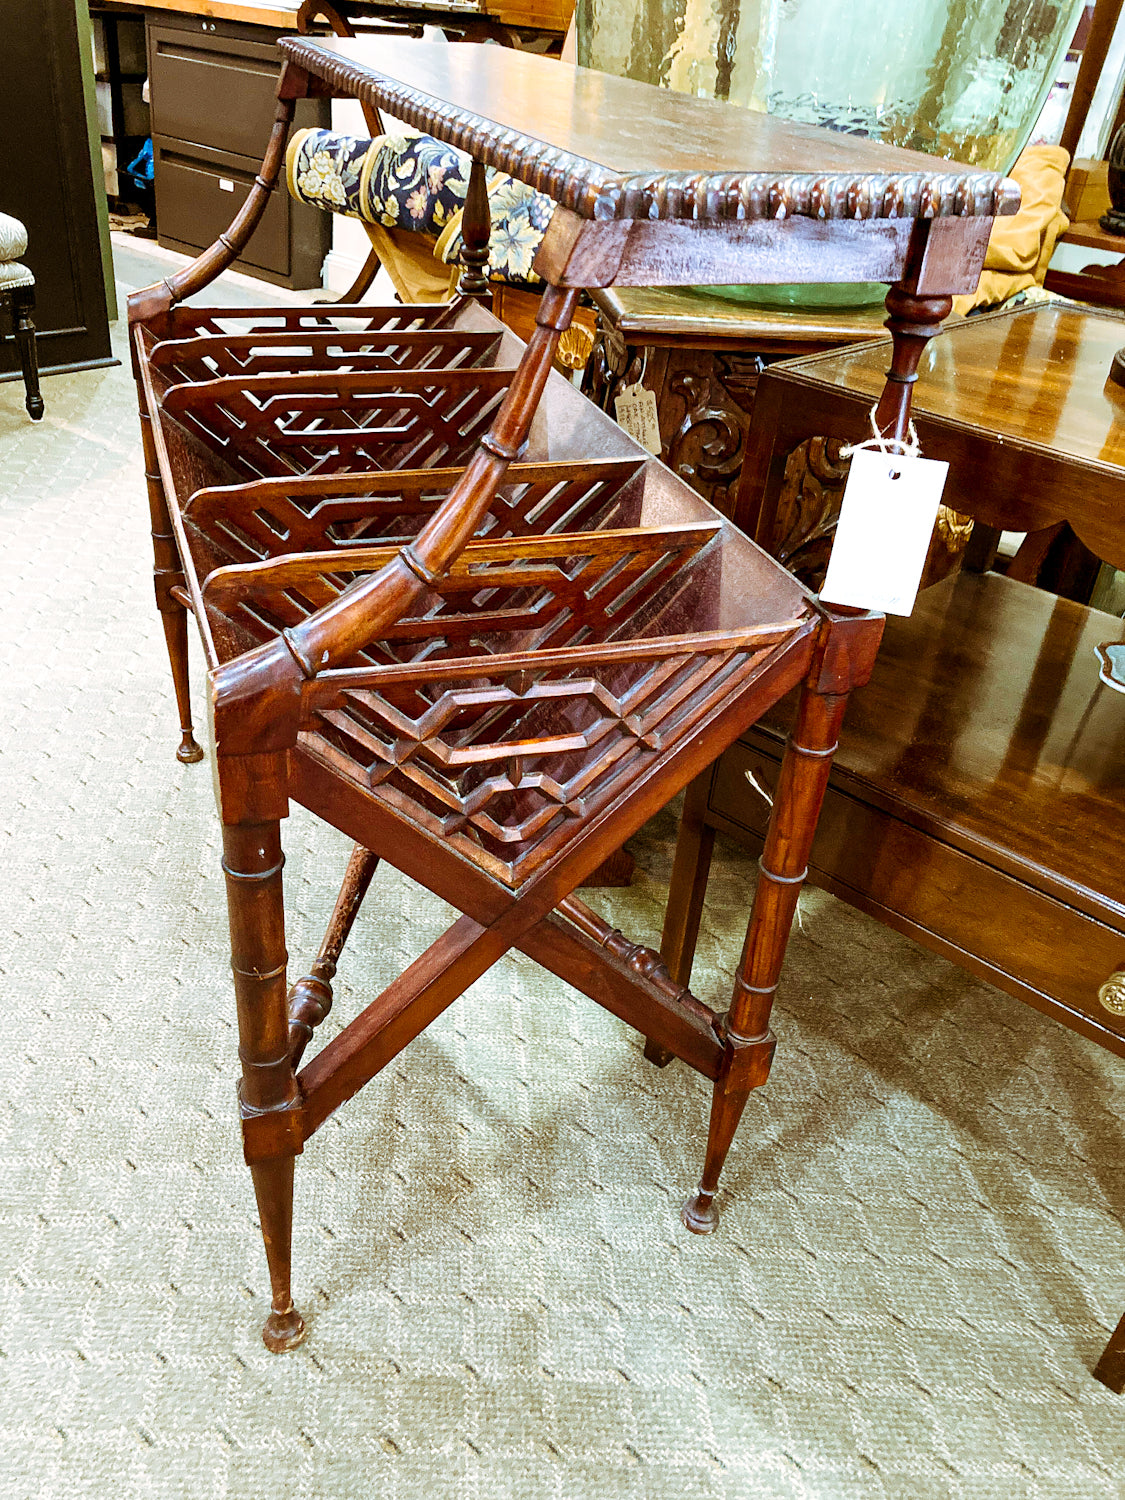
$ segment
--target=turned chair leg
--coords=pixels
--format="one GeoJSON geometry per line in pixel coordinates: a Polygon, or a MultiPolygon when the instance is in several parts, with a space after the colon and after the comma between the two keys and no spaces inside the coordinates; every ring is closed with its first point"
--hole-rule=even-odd
{"type": "Polygon", "coordinates": [[[45,406],[40,391],[37,355],[36,332],[32,315],[34,307],[34,290],[32,286],[20,286],[11,291],[12,329],[20,360],[26,395],[25,404],[29,415],[33,421],[41,420],[44,414],[45,406]]]}
{"type": "Polygon", "coordinates": [[[796,722],[784,753],[769,830],[759,865],[760,873],[725,1030],[726,1054],[714,1088],[706,1156],[699,1187],[683,1206],[681,1217],[687,1228],[702,1235],[716,1229],[719,1217],[714,1203],[719,1177],[750,1091],[766,1082],[776,1044],[768,1024],[789,934],[807,864],[848,694],[821,694],[807,684],[802,694],[796,722]]]}
{"type": "Polygon", "coordinates": [[[291,1296],[291,1255],[294,1158],[301,1150],[300,1097],[289,1056],[281,844],[278,821],[224,826],[224,872],[227,888],[242,1073],[239,1095],[245,1156],[253,1179],[272,1288],[271,1310],[263,1328],[262,1339],[273,1353],[291,1349],[303,1341],[307,1330],[291,1296]]]}

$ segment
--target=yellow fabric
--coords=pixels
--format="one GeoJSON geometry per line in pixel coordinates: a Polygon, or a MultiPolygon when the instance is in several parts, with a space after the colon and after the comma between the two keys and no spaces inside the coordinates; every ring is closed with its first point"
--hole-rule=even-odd
{"type": "Polygon", "coordinates": [[[451,296],[460,272],[460,266],[449,267],[434,258],[434,241],[423,235],[399,229],[392,230],[364,221],[364,226],[382,265],[386,270],[400,299],[405,303],[428,303],[445,301],[451,296]]]}
{"type": "Polygon", "coordinates": [[[1042,284],[1058,238],[1070,225],[1061,207],[1069,155],[1059,146],[1037,145],[1026,148],[1008,175],[1021,186],[1021,207],[1016,215],[997,218],[990,236],[983,270],[975,293],[954,298],[954,311],[961,316],[976,308],[991,307],[1032,286],[1042,284]]]}

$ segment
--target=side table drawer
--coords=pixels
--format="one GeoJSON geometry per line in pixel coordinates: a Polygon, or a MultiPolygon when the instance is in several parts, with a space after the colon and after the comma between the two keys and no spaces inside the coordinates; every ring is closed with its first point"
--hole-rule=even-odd
{"type": "MultiPolygon", "coordinates": [[[[967,853],[892,816],[862,799],[862,786],[836,762],[812,851],[810,879],[860,908],[1116,1052],[1125,1054],[1125,1018],[1099,1002],[1098,989],[1117,972],[1125,972],[1125,934],[967,853]]],[[[754,782],[772,797],[780,762],[781,745],[752,734],[723,754],[714,771],[707,820],[753,846],[761,846],[770,808],[754,782]]]]}
{"type": "Polygon", "coordinates": [[[260,160],[275,114],[280,55],[271,38],[254,41],[149,23],[149,63],[153,134],[260,160]]]}
{"type": "MultiPolygon", "coordinates": [[[[159,238],[193,250],[205,249],[225,230],[250,191],[260,165],[256,161],[153,136],[159,238]]],[[[290,276],[290,198],[281,186],[273,194],[238,266],[284,278],[290,276]]]]}

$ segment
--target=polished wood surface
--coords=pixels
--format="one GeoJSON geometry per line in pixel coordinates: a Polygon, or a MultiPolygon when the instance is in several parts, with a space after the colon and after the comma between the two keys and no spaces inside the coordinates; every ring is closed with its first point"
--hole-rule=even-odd
{"type": "Polygon", "coordinates": [[[989,216],[1016,211],[1019,194],[1015,184],[992,173],[938,162],[933,157],[678,93],[524,53],[472,50],[414,42],[308,38],[281,43],[288,57],[333,86],[362,98],[373,90],[392,113],[528,181],[534,168],[536,186],[582,215],[603,218],[770,219],[792,214],[856,220],[920,216],[989,216]],[[693,182],[676,182],[677,174],[689,174],[693,182]]]}
{"type": "MultiPolygon", "coordinates": [[[[1121,622],[1004,576],[965,574],[921,595],[911,619],[890,621],[879,663],[845,730],[835,786],[897,821],[1001,875],[1014,889],[1020,884],[1125,936],[1125,912],[1118,875],[1125,837],[1117,746],[1120,697],[1100,687],[1095,645],[1122,638],[1121,622]]],[[[1122,396],[1105,378],[1110,358],[1125,338],[1125,321],[1060,305],[1047,305],[968,320],[928,346],[920,361],[913,416],[924,453],[951,463],[946,500],[989,528],[1046,533],[1065,521],[1100,556],[1124,567],[1122,396]]],[[[775,366],[762,378],[739,505],[743,521],[774,549],[800,564],[803,531],[830,537],[835,516],[807,504],[796,516],[777,508],[786,456],[813,434],[852,440],[862,437],[889,350],[885,343],[775,366]]],[[[990,977],[1070,1022],[1118,1048],[1125,1028],[1097,999],[1107,953],[1078,922],[1069,942],[1033,960],[1024,936],[988,945],[990,977]]],[[[897,880],[872,901],[941,938],[942,913],[924,904],[923,882],[897,880]]],[[[723,815],[733,817],[732,783],[725,783],[723,815]]],[[[960,926],[954,946],[964,953],[973,937],[960,926]]],[[[865,881],[853,872],[841,882],[861,890],[865,881]]],[[[871,881],[888,877],[871,866],[871,881]]]]}
{"type": "MultiPolygon", "coordinates": [[[[922,593],[909,619],[891,618],[871,681],[858,691],[843,731],[810,861],[810,877],[836,894],[1102,1045],[1125,1057],[1125,911],[1120,874],[1125,854],[1125,698],[1102,683],[1097,646],[1125,637],[1122,621],[1002,574],[965,571],[922,593]]],[[[914,415],[924,454],[950,461],[952,503],[989,526],[1021,530],[1069,523],[1100,555],[1125,565],[1121,397],[1104,383],[1110,359],[1125,335],[1122,321],[1049,304],[966,321],[921,353],[914,415]]],[[[814,436],[862,439],[891,349],[884,343],[774,366],[761,380],[738,507],[761,541],[799,565],[808,559],[801,535],[830,538],[835,516],[814,503],[791,513],[778,503],[787,455],[814,436]]],[[[688,981],[713,833],[719,828],[757,847],[765,835],[767,799],[778,784],[787,712],[778,710],[752,729],[688,795],[664,946],[673,974],[688,981]]],[[[1119,1332],[1095,1373],[1115,1390],[1123,1383],[1119,1332]]]]}
{"type": "MultiPolygon", "coordinates": [[[[947,338],[933,341],[921,359],[914,395],[915,420],[926,415],[944,427],[959,425],[1019,446],[1022,451],[1053,463],[1062,459],[1116,471],[1125,463],[1125,406],[1120,389],[1106,383],[1113,357],[1125,340],[1125,320],[1053,303],[970,319],[947,338]]],[[[874,401],[883,389],[887,349],[884,342],[805,362],[799,380],[834,386],[874,401]]]]}
{"type": "MultiPolygon", "coordinates": [[[[415,16],[420,24],[441,25],[444,20],[455,24],[458,18],[492,17],[500,25],[547,31],[562,36],[570,22],[571,0],[475,0],[390,0],[385,6],[377,0],[337,0],[335,8],[346,15],[399,17],[415,16]]],[[[201,18],[261,25],[275,29],[296,31],[301,0],[288,3],[284,0],[112,0],[123,8],[188,15],[201,18]]]]}
{"type": "Polygon", "coordinates": [[[631,344],[655,347],[725,348],[752,352],[799,352],[802,344],[834,346],[882,335],[886,313],[882,300],[867,306],[835,310],[801,307],[756,306],[743,300],[728,299],[716,294],[716,289],[698,290],[688,287],[608,287],[591,293],[609,328],[631,344]]]}

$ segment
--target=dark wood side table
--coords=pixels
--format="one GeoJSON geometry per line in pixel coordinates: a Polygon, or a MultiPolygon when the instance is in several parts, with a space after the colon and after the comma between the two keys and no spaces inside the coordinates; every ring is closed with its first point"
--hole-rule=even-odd
{"type": "Polygon", "coordinates": [[[881,332],[885,313],[882,303],[838,311],[757,307],[687,287],[610,287],[592,293],[598,309],[598,333],[588,367],[585,389],[610,415],[621,388],[639,382],[656,396],[663,461],[720,510],[731,514],[742,465],[756,386],[763,370],[774,361],[815,353],[873,337],[881,332]]]}
{"type": "MultiPolygon", "coordinates": [[[[1125,636],[1121,620],[1000,574],[965,570],[921,594],[911,618],[889,618],[871,682],[857,692],[840,741],[808,870],[812,881],[1114,1052],[1125,1057],[1125,760],[1125,697],[1100,683],[1097,645],[1125,636]]],[[[1059,303],[971,319],[953,328],[923,356],[914,395],[914,419],[925,455],[950,461],[946,500],[987,527],[1039,533],[1067,520],[1093,553],[1125,568],[1125,389],[1105,380],[1114,354],[1125,340],[1125,320],[1059,303]]],[[[821,549],[801,550],[801,534],[827,532],[830,516],[779,505],[786,456],[813,434],[849,440],[864,438],[891,349],[885,341],[776,367],[763,375],[755,407],[738,519],[769,551],[820,566],[821,549]]],[[[716,829],[758,848],[770,813],[762,794],[775,788],[787,714],[778,711],[755,726],[689,791],[664,951],[680,978],[690,973],[700,883],[716,829]]],[[[1125,1385],[1125,1325],[1096,1372],[1117,1391],[1125,1385]]]]}
{"type": "MultiPolygon", "coordinates": [[[[1075,273],[1048,269],[1044,284],[1047,289],[1061,295],[1106,308],[1125,309],[1125,261],[1111,264],[1092,264],[1075,273]]],[[[1060,240],[1060,244],[1069,244],[1125,257],[1125,236],[1110,234],[1095,220],[1073,222],[1060,240]]]]}

